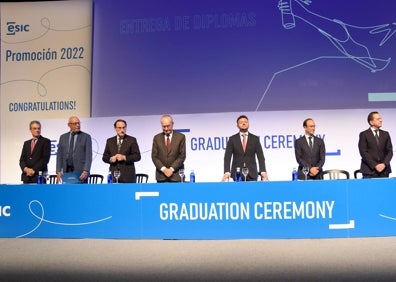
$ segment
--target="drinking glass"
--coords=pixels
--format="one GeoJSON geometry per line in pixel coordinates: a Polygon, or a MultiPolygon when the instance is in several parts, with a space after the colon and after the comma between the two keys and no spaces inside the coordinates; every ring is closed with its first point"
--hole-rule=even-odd
{"type": "Polygon", "coordinates": [[[48,172],[49,171],[44,171],[43,174],[43,176],[45,180],[45,184],[50,184],[50,176],[48,172]]]}
{"type": "Polygon", "coordinates": [[[307,180],[307,176],[309,171],[309,167],[304,166],[303,168],[303,172],[305,176],[305,180],[307,180]]]}
{"type": "Polygon", "coordinates": [[[184,169],[179,169],[179,172],[178,172],[181,178],[181,182],[183,183],[184,177],[184,169]]]}
{"type": "Polygon", "coordinates": [[[246,178],[249,172],[249,169],[247,167],[243,167],[242,169],[242,173],[244,176],[244,180],[246,183],[246,178]]]}
{"type": "Polygon", "coordinates": [[[118,180],[121,175],[121,174],[120,170],[115,170],[114,172],[114,176],[116,180],[116,183],[118,183],[118,180]]]}

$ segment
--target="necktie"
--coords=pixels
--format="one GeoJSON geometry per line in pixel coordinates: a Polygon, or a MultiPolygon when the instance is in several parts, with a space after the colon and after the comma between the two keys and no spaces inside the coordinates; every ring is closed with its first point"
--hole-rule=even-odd
{"type": "Polygon", "coordinates": [[[33,138],[31,142],[31,155],[33,151],[37,141],[37,138],[33,138]]]}
{"type": "Polygon", "coordinates": [[[379,139],[378,130],[375,130],[375,136],[377,144],[378,146],[379,144],[379,139]]]}
{"type": "Polygon", "coordinates": [[[311,150],[313,149],[312,136],[309,136],[309,146],[311,150]]]}
{"type": "Polygon", "coordinates": [[[167,135],[166,142],[167,153],[168,151],[169,153],[170,147],[170,139],[169,135],[167,135]]]}
{"type": "Polygon", "coordinates": [[[242,134],[242,144],[243,150],[245,153],[246,147],[246,134],[242,134]]]}
{"type": "Polygon", "coordinates": [[[117,144],[118,150],[118,154],[120,151],[123,139],[122,138],[118,138],[118,142],[117,144]]]}
{"type": "Polygon", "coordinates": [[[72,166],[73,166],[73,160],[74,144],[74,137],[76,133],[75,132],[71,132],[70,137],[69,150],[68,152],[67,165],[72,166]]]}

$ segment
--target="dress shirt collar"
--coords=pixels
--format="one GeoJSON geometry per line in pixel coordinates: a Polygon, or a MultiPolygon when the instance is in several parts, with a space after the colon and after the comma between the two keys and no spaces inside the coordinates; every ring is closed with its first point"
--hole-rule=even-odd
{"type": "Polygon", "coordinates": [[[313,144],[314,140],[314,136],[312,135],[307,135],[306,133],[305,137],[307,142],[309,142],[309,137],[313,137],[311,139],[313,144]]]}
{"type": "Polygon", "coordinates": [[[377,130],[379,136],[380,130],[372,127],[370,127],[370,128],[374,136],[377,130]]]}
{"type": "Polygon", "coordinates": [[[169,135],[170,140],[171,139],[173,135],[173,131],[169,134],[166,134],[164,133],[165,140],[169,135]]]}

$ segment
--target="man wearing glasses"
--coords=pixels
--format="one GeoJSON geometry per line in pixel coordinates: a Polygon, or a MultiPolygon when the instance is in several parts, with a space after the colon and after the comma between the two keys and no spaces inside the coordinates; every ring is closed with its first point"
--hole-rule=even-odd
{"type": "Polygon", "coordinates": [[[152,148],[152,160],[156,168],[156,178],[157,182],[181,182],[181,178],[178,173],[179,169],[184,169],[184,162],[186,158],[186,143],[185,135],[179,132],[173,130],[174,121],[170,115],[163,115],[161,118],[161,122],[162,132],[154,136],[152,148]]]}
{"type": "Polygon", "coordinates": [[[79,118],[75,116],[71,116],[68,121],[68,124],[70,131],[61,135],[59,140],[58,147],[56,164],[57,182],[61,183],[62,173],[75,173],[79,175],[79,180],[83,183],[87,182],[92,161],[92,141],[90,135],[80,130],[81,126],[79,118]]]}

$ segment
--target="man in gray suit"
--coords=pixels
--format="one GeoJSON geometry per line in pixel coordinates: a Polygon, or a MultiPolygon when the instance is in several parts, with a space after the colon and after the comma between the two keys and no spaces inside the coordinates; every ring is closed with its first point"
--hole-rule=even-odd
{"type": "Polygon", "coordinates": [[[92,141],[90,135],[81,131],[80,129],[81,125],[79,118],[75,116],[69,118],[68,124],[70,131],[60,136],[58,147],[56,163],[57,181],[59,184],[61,181],[62,173],[76,172],[80,174],[79,178],[83,183],[87,183],[92,161],[92,141]]]}
{"type": "Polygon", "coordinates": [[[320,138],[314,136],[315,130],[315,123],[312,118],[308,118],[304,120],[303,125],[305,132],[304,136],[298,138],[295,142],[295,154],[296,160],[298,164],[298,179],[303,180],[306,178],[303,172],[303,167],[308,167],[309,170],[307,175],[307,179],[314,179],[316,180],[323,179],[322,168],[325,162],[325,146],[324,141],[320,138]]]}
{"type": "Polygon", "coordinates": [[[185,135],[173,130],[173,124],[174,126],[173,118],[169,115],[163,115],[161,118],[161,124],[163,132],[156,134],[153,139],[152,152],[152,160],[156,168],[156,178],[157,182],[181,182],[180,176],[178,173],[179,169],[184,168],[184,162],[186,158],[186,148],[185,135]]]}
{"type": "Polygon", "coordinates": [[[268,180],[268,176],[266,171],[265,160],[261,144],[260,145],[259,137],[248,131],[249,127],[249,121],[246,115],[242,115],[237,118],[237,125],[239,132],[229,138],[224,157],[224,173],[222,181],[228,180],[230,176],[235,179],[236,167],[242,168],[246,166],[249,170],[246,180],[249,181],[257,181],[259,175],[262,180],[268,180]],[[256,156],[259,164],[259,170],[257,169],[256,156]],[[231,169],[229,168],[231,163],[231,169]]]}

